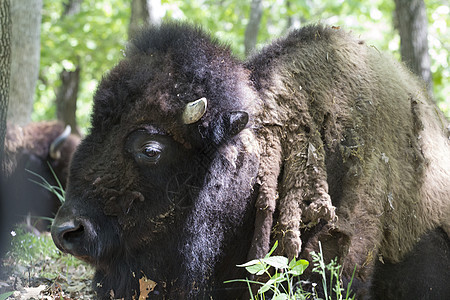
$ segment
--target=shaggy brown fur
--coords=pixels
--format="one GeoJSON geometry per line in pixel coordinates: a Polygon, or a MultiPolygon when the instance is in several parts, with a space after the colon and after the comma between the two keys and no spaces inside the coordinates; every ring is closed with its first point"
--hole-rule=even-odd
{"type": "Polygon", "coordinates": [[[250,60],[246,66],[252,71],[252,79],[264,104],[257,118],[260,129],[258,136],[262,150],[259,180],[263,188],[257,203],[259,217],[256,221],[252,256],[263,256],[268,250],[273,211],[277,208],[278,216],[273,227],[273,237],[282,241],[282,252],[292,257],[318,249],[318,240],[327,243],[325,256],[331,258],[337,255],[342,259],[344,275],[349,276],[357,264],[357,278],[366,279],[371,272],[376,259],[398,263],[425,232],[440,226],[450,235],[450,143],[446,133],[447,122],[427,96],[424,88],[402,65],[340,30],[311,26],[293,32],[286,38],[275,42],[250,60]],[[300,230],[316,225],[322,219],[321,230],[302,244],[300,230]]]}

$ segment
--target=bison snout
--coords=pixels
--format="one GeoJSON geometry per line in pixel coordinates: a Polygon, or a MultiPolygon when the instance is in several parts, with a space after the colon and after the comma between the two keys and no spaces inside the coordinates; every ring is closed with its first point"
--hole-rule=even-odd
{"type": "Polygon", "coordinates": [[[67,220],[60,223],[55,222],[52,227],[51,232],[53,240],[55,244],[61,251],[66,252],[78,257],[84,257],[87,255],[86,250],[87,249],[86,245],[95,238],[96,234],[91,222],[85,219],[70,219],[72,220],[67,220]]]}

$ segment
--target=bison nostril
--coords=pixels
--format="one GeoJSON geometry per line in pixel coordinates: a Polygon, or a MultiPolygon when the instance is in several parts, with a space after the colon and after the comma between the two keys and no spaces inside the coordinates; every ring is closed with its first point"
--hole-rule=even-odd
{"type": "Polygon", "coordinates": [[[61,236],[60,234],[61,239],[69,243],[71,243],[75,242],[81,239],[84,233],[84,226],[80,224],[77,227],[67,228],[61,232],[61,236]]]}
{"type": "Polygon", "coordinates": [[[92,227],[88,221],[84,220],[71,220],[58,224],[54,224],[52,227],[52,235],[55,243],[62,251],[71,253],[74,255],[79,255],[83,253],[77,253],[82,250],[90,238],[90,232],[93,231],[88,229],[92,227]]]}

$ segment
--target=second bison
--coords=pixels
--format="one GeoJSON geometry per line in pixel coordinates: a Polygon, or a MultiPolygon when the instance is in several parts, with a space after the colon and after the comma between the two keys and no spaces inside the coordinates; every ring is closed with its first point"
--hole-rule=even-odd
{"type": "Polygon", "coordinates": [[[59,121],[43,121],[41,122],[34,122],[22,127],[10,124],[8,126],[5,141],[4,156],[2,162],[3,175],[1,179],[4,184],[1,195],[2,205],[5,210],[3,220],[7,231],[13,230],[11,226],[25,218],[29,214],[33,217],[38,217],[36,222],[33,218],[33,223],[39,231],[49,230],[51,223],[41,218],[53,218],[61,204],[60,200],[55,195],[36,183],[44,180],[52,186],[58,186],[57,179],[64,188],[65,186],[69,171],[70,160],[80,140],[78,136],[71,134],[70,126],[66,127],[59,121]]]}
{"type": "Polygon", "coordinates": [[[171,299],[201,298],[232,299],[246,291],[245,287],[223,285],[224,280],[244,277],[234,265],[265,255],[274,239],[280,241],[279,251],[289,257],[306,256],[322,242],[325,259],[339,257],[344,277],[350,276],[356,264],[356,277],[361,283],[370,282],[376,260],[397,264],[408,254],[423,234],[441,227],[448,237],[450,230],[450,148],[446,121],[426,95],[422,86],[403,66],[340,30],[321,26],[310,26],[292,32],[285,38],[277,40],[244,63],[234,58],[229,49],[197,28],[176,24],[164,24],[144,31],[129,47],[126,57],[102,81],[95,96],[91,130],[75,153],[71,167],[66,201],[59,211],[51,230],[56,246],[96,266],[94,285],[99,298],[133,298],[140,293],[139,279],[152,280],[150,296],[171,299]]]}

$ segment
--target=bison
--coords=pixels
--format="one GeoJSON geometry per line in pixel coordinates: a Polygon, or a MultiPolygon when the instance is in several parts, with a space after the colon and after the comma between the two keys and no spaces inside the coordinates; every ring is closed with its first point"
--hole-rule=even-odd
{"type": "MultiPolygon", "coordinates": [[[[8,126],[5,141],[5,154],[3,162],[4,178],[4,188],[2,198],[8,214],[4,216],[8,219],[7,226],[10,230],[12,224],[16,223],[29,213],[34,216],[53,218],[61,204],[59,199],[52,193],[32,181],[41,182],[41,178],[29,172],[30,171],[37,174],[54,186],[58,186],[50,167],[64,187],[68,176],[70,160],[80,140],[79,136],[71,135],[70,126],[66,127],[59,121],[44,121],[42,122],[34,122],[22,127],[13,125],[8,126]]],[[[40,231],[49,230],[51,222],[39,220],[35,223],[40,231]]]]}
{"type": "Polygon", "coordinates": [[[274,241],[279,240],[279,253],[292,257],[306,257],[322,243],[326,260],[337,256],[342,265],[344,278],[349,278],[356,264],[356,278],[361,284],[357,292],[362,297],[373,276],[375,263],[379,261],[395,265],[411,252],[419,239],[429,232],[443,229],[447,239],[450,232],[450,148],[446,120],[427,96],[424,87],[402,65],[340,29],[317,25],[307,26],[273,42],[244,62],[232,56],[229,48],[193,25],[166,23],[160,26],[146,29],[132,41],[123,60],[106,75],[95,94],[90,134],[84,139],[75,153],[70,170],[66,201],[58,212],[52,227],[52,236],[58,248],[92,264],[96,269],[93,285],[100,299],[137,297],[144,281],[152,283],[147,291],[151,298],[180,299],[235,299],[246,290],[246,286],[223,285],[224,280],[245,277],[235,265],[265,255],[274,241]]]}

